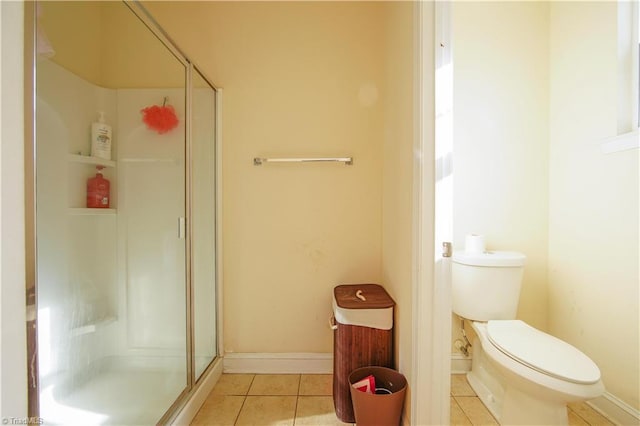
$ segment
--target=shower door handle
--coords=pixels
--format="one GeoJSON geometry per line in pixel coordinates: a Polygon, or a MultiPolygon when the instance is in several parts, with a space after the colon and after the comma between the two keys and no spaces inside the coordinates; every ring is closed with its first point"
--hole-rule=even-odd
{"type": "Polygon", "coordinates": [[[185,239],[186,233],[186,218],[184,217],[179,217],[178,224],[178,238],[181,239],[185,239]]]}

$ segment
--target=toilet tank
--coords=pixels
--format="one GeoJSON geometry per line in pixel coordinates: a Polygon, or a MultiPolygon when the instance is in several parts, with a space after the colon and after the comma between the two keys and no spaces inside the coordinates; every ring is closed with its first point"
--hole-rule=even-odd
{"type": "Polygon", "coordinates": [[[454,252],[452,259],[452,311],[463,318],[479,321],[515,319],[517,310],[525,261],[526,257],[522,253],[507,251],[489,251],[491,252],[477,253],[454,252]]]}

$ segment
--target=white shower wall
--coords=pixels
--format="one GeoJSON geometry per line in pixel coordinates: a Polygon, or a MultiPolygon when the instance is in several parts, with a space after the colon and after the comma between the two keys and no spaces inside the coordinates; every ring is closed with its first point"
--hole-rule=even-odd
{"type": "Polygon", "coordinates": [[[159,350],[168,355],[185,356],[186,346],[185,240],[178,238],[178,218],[185,216],[184,109],[185,89],[117,89],[118,131],[118,190],[120,195],[118,213],[119,264],[120,282],[124,284],[120,292],[119,315],[125,320],[126,328],[119,333],[121,351],[152,356],[159,350]],[[153,105],[162,105],[165,96],[174,107],[179,120],[178,128],[164,134],[159,134],[148,129],[141,119],[141,109],[153,105]]]}
{"type": "MultiPolygon", "coordinates": [[[[37,149],[37,188],[38,276],[39,356],[41,377],[45,379],[61,373],[70,382],[92,368],[99,357],[111,354],[107,327],[99,327],[108,324],[114,318],[113,309],[117,290],[115,286],[115,241],[116,217],[107,215],[95,216],[73,214],[72,208],[84,207],[86,179],[95,173],[94,167],[69,161],[69,153],[88,155],[90,123],[95,120],[97,110],[105,111],[107,118],[114,117],[116,105],[114,92],[90,84],[49,61],[39,61],[38,65],[37,84],[37,119],[36,134],[40,142],[37,149]]],[[[109,179],[113,179],[114,173],[110,171],[104,174],[109,179]]]]}
{"type": "MultiPolygon", "coordinates": [[[[93,85],[50,61],[40,61],[38,65],[37,134],[38,144],[38,287],[40,367],[45,384],[64,382],[73,386],[105,367],[182,371],[186,368],[186,331],[185,240],[178,237],[178,218],[185,216],[184,188],[185,184],[185,89],[106,89],[93,85]],[[97,111],[105,111],[107,121],[113,128],[112,158],[117,167],[105,169],[104,176],[111,181],[111,199],[113,214],[85,215],[86,180],[95,174],[94,166],[70,160],[69,154],[89,155],[90,124],[97,118],[97,111]],[[161,105],[165,96],[175,109],[180,121],[177,128],[164,135],[145,128],[140,110],[150,105],[161,105]]],[[[204,323],[215,320],[215,293],[201,289],[196,321],[204,323]]],[[[213,247],[200,249],[202,270],[194,270],[194,276],[213,276],[207,269],[215,268],[213,247]]],[[[213,113],[213,102],[210,97],[194,94],[194,103],[200,111],[213,113]]],[[[213,327],[199,331],[196,342],[211,342],[213,327]]]]}

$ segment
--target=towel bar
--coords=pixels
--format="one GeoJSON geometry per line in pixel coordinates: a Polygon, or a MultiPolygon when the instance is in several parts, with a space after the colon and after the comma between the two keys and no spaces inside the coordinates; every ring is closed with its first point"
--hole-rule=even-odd
{"type": "Polygon", "coordinates": [[[254,165],[258,166],[264,163],[278,163],[276,162],[285,163],[312,162],[341,162],[348,166],[353,164],[353,157],[325,157],[303,158],[263,158],[257,157],[253,159],[254,165]]]}

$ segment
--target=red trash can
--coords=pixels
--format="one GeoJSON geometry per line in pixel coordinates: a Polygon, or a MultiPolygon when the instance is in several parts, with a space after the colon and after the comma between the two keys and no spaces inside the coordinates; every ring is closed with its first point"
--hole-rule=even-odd
{"type": "Polygon", "coordinates": [[[336,414],[341,421],[354,424],[355,420],[351,396],[351,385],[349,381],[349,375],[358,368],[369,366],[393,367],[393,315],[395,303],[383,287],[377,284],[349,284],[336,286],[333,293],[334,337],[333,383],[333,397],[336,414]]]}

